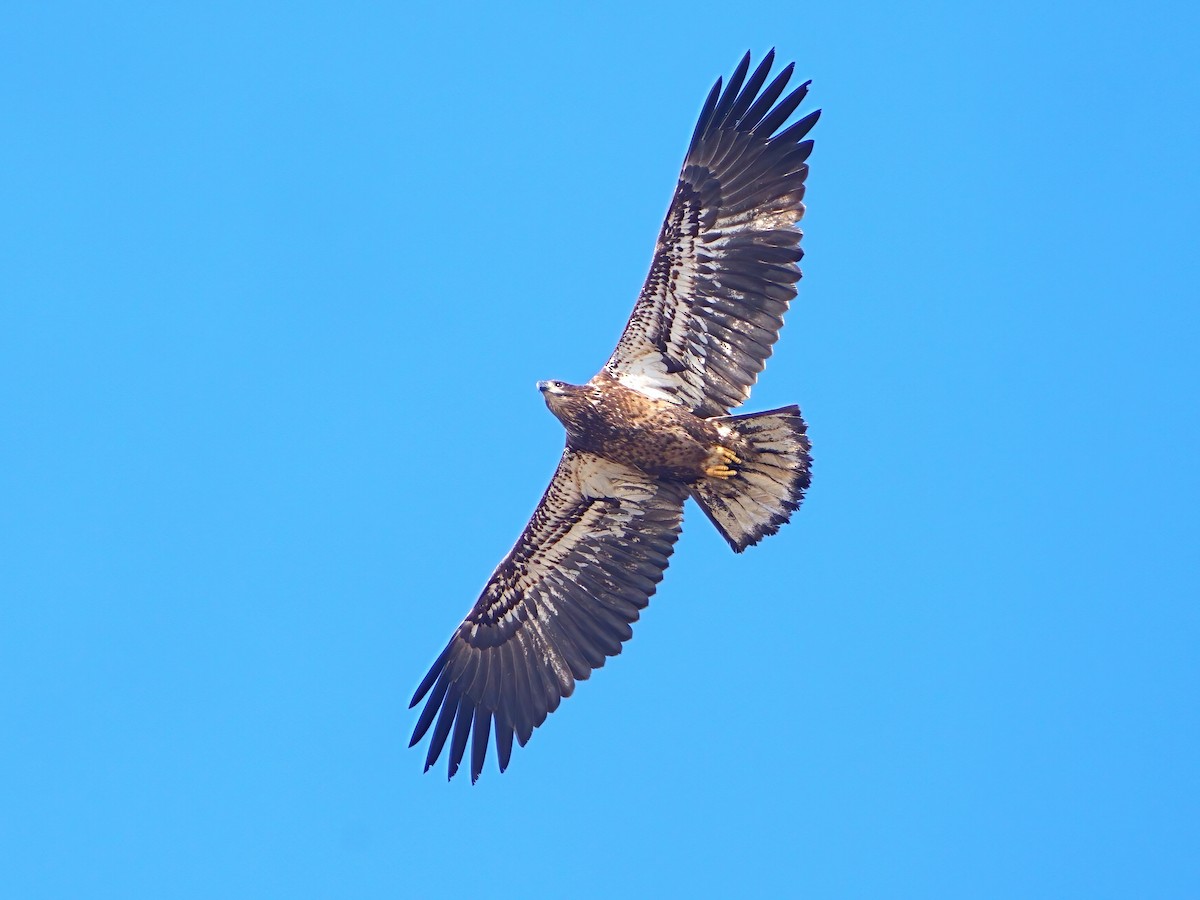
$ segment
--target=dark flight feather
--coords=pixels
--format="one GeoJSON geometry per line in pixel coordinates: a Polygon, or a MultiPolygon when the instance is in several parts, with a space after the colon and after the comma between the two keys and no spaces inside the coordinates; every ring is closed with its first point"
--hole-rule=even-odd
{"type": "Polygon", "coordinates": [[[651,271],[630,320],[606,368],[617,380],[646,394],[679,403],[701,416],[721,415],[744,402],[771,352],[800,274],[796,258],[761,259],[754,244],[759,240],[796,254],[802,233],[792,226],[803,216],[803,189],[811,143],[800,144],[820,116],[816,111],[776,134],[807,95],[809,81],[783,96],[793,71],[790,64],[763,90],[774,55],[770,53],[743,85],[750,58],[745,56],[724,88],[719,80],[707,99],[684,162],[674,198],[663,223],[651,271]],[[705,296],[733,300],[721,325],[728,331],[746,333],[753,342],[726,338],[724,346],[695,339],[708,333],[713,309],[701,302],[705,296]]]}
{"type": "MultiPolygon", "coordinates": [[[[568,450],[531,521],[413,697],[414,706],[428,695],[412,739],[417,742],[437,715],[426,763],[433,764],[451,736],[448,761],[451,776],[458,769],[466,749],[468,727],[474,722],[474,741],[470,760],[472,780],[478,778],[489,719],[502,712],[507,726],[523,744],[564,696],[619,650],[632,632],[628,627],[656,588],[679,532],[686,486],[659,482],[645,473],[591,454],[568,450]],[[623,585],[615,602],[608,589],[613,584],[623,585]]],[[[507,752],[498,760],[507,766],[507,752]]]]}

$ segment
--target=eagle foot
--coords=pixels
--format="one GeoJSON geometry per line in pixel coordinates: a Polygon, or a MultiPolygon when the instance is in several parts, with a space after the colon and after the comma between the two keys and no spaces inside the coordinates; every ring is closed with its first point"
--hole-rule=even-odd
{"type": "Polygon", "coordinates": [[[703,471],[706,476],[724,479],[730,478],[738,473],[731,465],[742,462],[729,448],[721,445],[715,445],[709,452],[703,466],[703,471]]]}
{"type": "Polygon", "coordinates": [[[723,464],[708,466],[703,470],[706,476],[724,479],[730,478],[737,474],[737,471],[723,464]]]}
{"type": "Polygon", "coordinates": [[[735,464],[741,462],[740,458],[736,456],[732,450],[722,445],[718,445],[713,448],[712,453],[721,459],[726,464],[732,463],[735,464]]]}

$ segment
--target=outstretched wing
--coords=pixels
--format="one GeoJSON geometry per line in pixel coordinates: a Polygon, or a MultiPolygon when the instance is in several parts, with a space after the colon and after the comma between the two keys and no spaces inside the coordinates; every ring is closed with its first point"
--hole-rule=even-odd
{"type": "Polygon", "coordinates": [[[525,531],[489,581],[483,593],[417,689],[411,707],[429,694],[409,744],[414,745],[434,726],[424,768],[429,770],[450,737],[449,776],[456,774],[471,733],[471,776],[474,783],[482,768],[493,723],[500,771],[508,766],[514,734],[522,747],[551,711],[610,656],[618,654],[632,634],[631,627],[661,579],[680,529],[686,489],[592,454],[568,449],[525,531]]]}
{"type": "Polygon", "coordinates": [[[817,110],[776,134],[805,97],[808,81],[779,101],[793,72],[791,63],[763,90],[774,56],[771,51],[746,81],[750,57],[744,56],[723,92],[719,78],[708,96],[688,150],[673,199],[660,232],[651,268],[630,320],[605,369],[633,390],[681,404],[702,416],[722,415],[744,402],[772,350],[800,275],[801,233],[795,226],[803,214],[804,185],[813,141],[804,139],[820,115],[817,110]]]}

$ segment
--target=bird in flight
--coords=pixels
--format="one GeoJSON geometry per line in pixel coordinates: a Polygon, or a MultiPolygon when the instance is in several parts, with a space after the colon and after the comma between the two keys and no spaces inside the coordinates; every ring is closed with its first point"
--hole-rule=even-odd
{"type": "Polygon", "coordinates": [[[448,775],[455,776],[470,742],[470,780],[479,778],[493,734],[500,772],[510,763],[514,737],[521,746],[590,672],[618,653],[665,571],[681,527],[684,502],[692,497],[736,553],[776,532],[797,509],[810,482],[810,444],[800,410],[794,405],[754,414],[728,415],[746,400],[772,349],[800,278],[802,203],[817,110],[784,127],[807,93],[808,81],[785,94],[794,68],[790,63],[767,84],[774,59],[772,50],[750,74],[750,54],[744,56],[725,85],[718,78],[704,104],[658,239],[648,277],[612,356],[586,385],[539,381],[547,406],[566,428],[566,447],[550,483],[524,531],[416,690],[411,707],[426,699],[409,746],[432,731],[424,767],[427,772],[449,743],[448,775]]]}

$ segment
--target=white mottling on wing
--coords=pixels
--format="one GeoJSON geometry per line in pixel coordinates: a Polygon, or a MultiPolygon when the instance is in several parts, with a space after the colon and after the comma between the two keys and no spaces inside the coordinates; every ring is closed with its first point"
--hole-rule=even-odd
{"type": "Polygon", "coordinates": [[[661,356],[654,354],[646,354],[631,362],[629,366],[617,376],[617,380],[625,386],[653,399],[659,399],[671,402],[677,402],[674,390],[677,380],[668,374],[661,356]]]}

